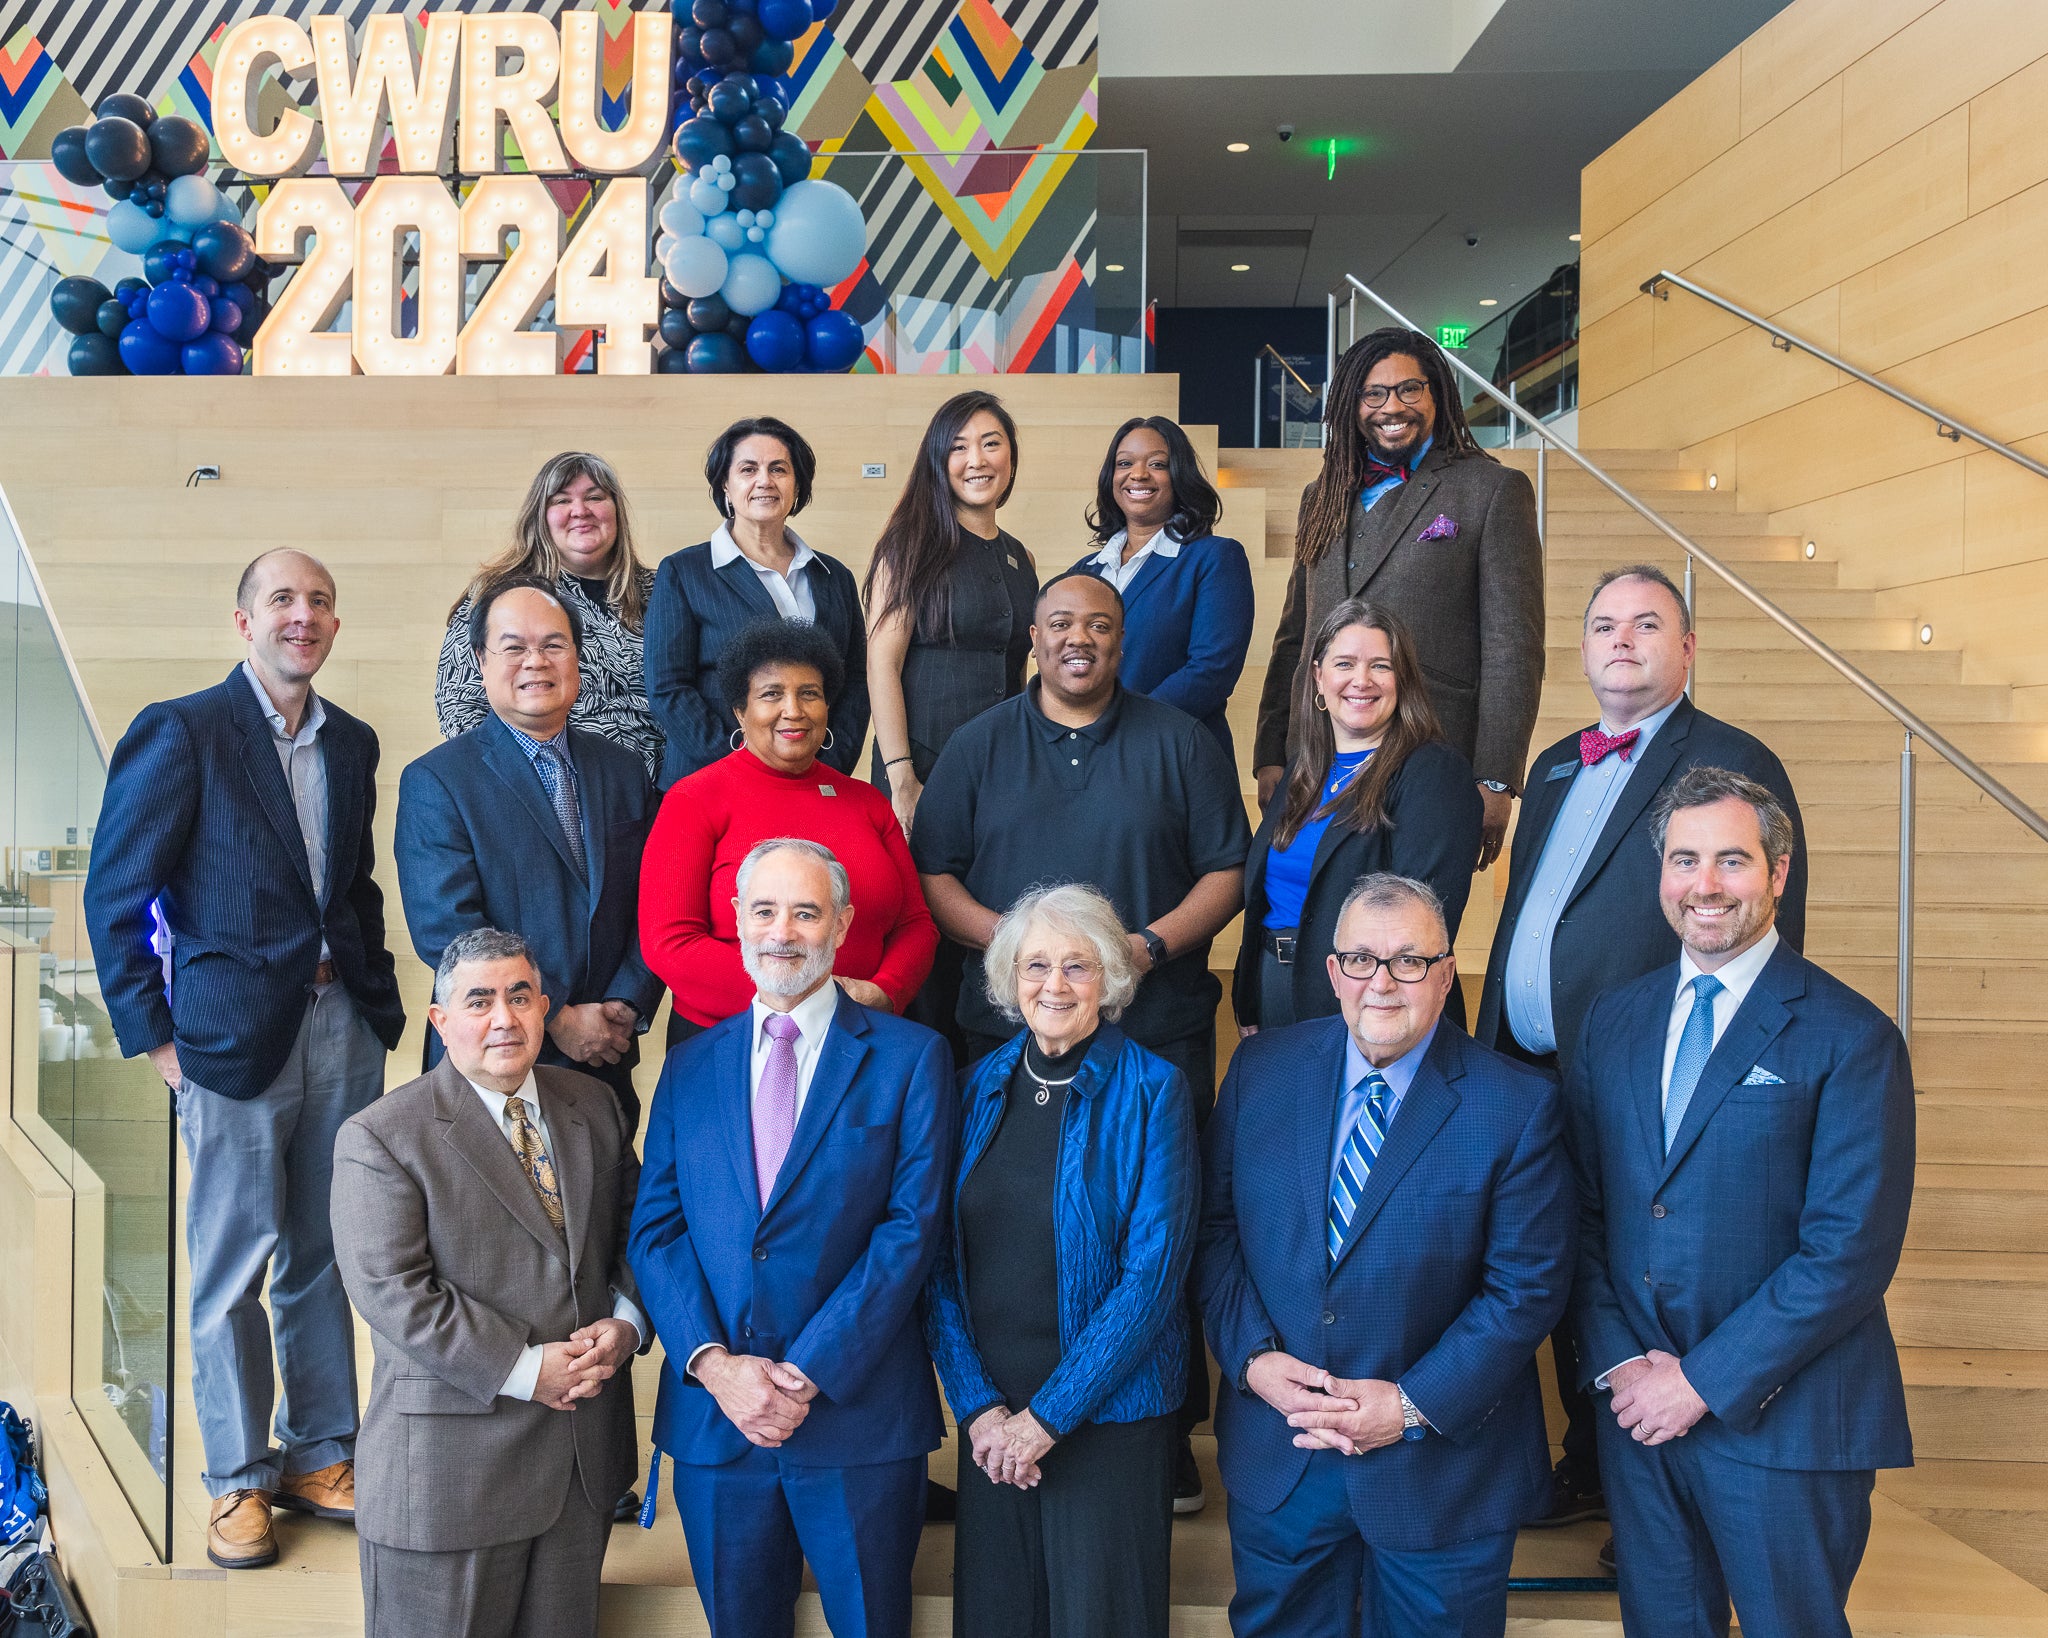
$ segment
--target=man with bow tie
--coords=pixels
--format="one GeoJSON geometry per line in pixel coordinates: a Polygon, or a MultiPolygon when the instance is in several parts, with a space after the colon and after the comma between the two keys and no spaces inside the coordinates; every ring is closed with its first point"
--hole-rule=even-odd
{"type": "Polygon", "coordinates": [[[739,866],[734,904],[743,962],[758,991],[750,1007],[681,1044],[669,1054],[651,1109],[629,1255],[665,1351],[652,1442],[675,1462],[675,1489],[695,1581],[714,1638],[791,1638],[804,1563],[809,1561],[830,1630],[847,1638],[909,1638],[912,1566],[923,1521],[927,1457],[944,1432],[916,1303],[945,1231],[956,1113],[950,1049],[933,1030],[853,1002],[832,979],[833,958],[854,917],[846,869],[819,843],[779,837],[756,844],[739,866]]]}
{"type": "MultiPolygon", "coordinates": [[[[1510,857],[1510,871],[1473,1034],[1482,1043],[1559,1073],[1568,1071],[1581,1020],[1596,995],[1676,960],[1679,941],[1656,907],[1657,855],[1649,840],[1649,816],[1656,800],[1692,767],[1711,764],[1744,773],[1771,790],[1794,826],[1795,847],[1778,915],[1779,934],[1796,947],[1803,943],[1806,873],[1799,809],[1782,762],[1758,739],[1696,708],[1685,692],[1697,645],[1689,611],[1678,589],[1659,568],[1639,563],[1602,574],[1584,613],[1581,663],[1600,709],[1600,721],[1547,747],[1533,761],[1510,857]]],[[[1592,1407],[1576,1387],[1568,1330],[1562,1328],[1553,1346],[1568,1424],[1545,1525],[1599,1517],[1604,1513],[1592,1407]]]]}
{"type": "Polygon", "coordinates": [[[1690,769],[1653,807],[1662,910],[1683,944],[1679,960],[1598,998],[1588,1013],[1565,1089],[1581,1206],[1573,1316],[1579,1333],[1579,1386],[1611,1396],[1598,1420],[1626,1632],[1649,1638],[1726,1638],[1732,1597],[1746,1638],[1851,1638],[1842,1608],[1868,1539],[1875,1469],[1913,1461],[1900,1368],[1883,1301],[1902,1248],[1914,1184],[1915,1126],[1910,1064],[1901,1034],[1875,1005],[1798,954],[1775,925],[1794,846],[1791,817],[1762,785],[1725,769],[1690,769]]]}

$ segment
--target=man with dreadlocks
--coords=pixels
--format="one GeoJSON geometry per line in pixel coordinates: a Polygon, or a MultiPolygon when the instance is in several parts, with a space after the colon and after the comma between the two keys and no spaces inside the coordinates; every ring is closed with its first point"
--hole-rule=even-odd
{"type": "Polygon", "coordinates": [[[1477,869],[1490,866],[1500,849],[1524,774],[1545,663],[1542,558],[1531,482],[1479,449],[1469,429],[1448,363],[1433,341],[1417,332],[1391,326],[1362,337],[1339,360],[1328,394],[1326,453],[1321,473],[1304,491],[1298,522],[1295,562],[1262,690],[1253,756],[1262,805],[1270,801],[1298,744],[1289,711],[1307,632],[1345,598],[1365,596],[1399,616],[1414,636],[1431,697],[1447,739],[1473,763],[1486,805],[1477,869]]]}

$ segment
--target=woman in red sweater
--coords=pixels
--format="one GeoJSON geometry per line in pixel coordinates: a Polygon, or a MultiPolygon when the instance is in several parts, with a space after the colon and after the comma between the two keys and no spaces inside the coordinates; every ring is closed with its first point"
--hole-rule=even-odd
{"type": "Polygon", "coordinates": [[[679,781],[667,791],[647,842],[641,870],[640,929],[643,958],[672,991],[677,1022],[670,1043],[747,1008],[756,989],[741,965],[733,901],[737,868],[755,843],[774,837],[801,837],[828,847],[849,873],[855,916],[834,963],[835,976],[852,1000],[881,1010],[900,1011],[917,992],[930,968],[939,938],[889,799],[869,785],[816,760],[829,739],[828,713],[845,682],[844,660],[831,640],[813,625],[769,619],[742,629],[719,658],[719,683],[738,723],[732,753],[679,781]]]}

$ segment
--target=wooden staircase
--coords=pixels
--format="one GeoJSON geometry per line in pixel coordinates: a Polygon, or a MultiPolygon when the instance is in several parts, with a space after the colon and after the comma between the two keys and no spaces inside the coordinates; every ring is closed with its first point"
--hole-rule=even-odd
{"type": "MultiPolygon", "coordinates": [[[[1919,757],[1919,832],[1913,1057],[1918,1093],[1919,1174],[1906,1251],[1888,1301],[1905,1372],[1919,1466],[1880,1475],[1879,1490],[2035,1583],[2048,1588],[2048,1083],[2048,949],[2048,850],[1962,776],[1924,749],[1919,757]]],[[[1890,1012],[1895,1007],[1899,729],[1882,712],[1702,567],[1695,601],[1701,642],[1694,693],[1702,707],[1759,735],[1784,759],[1802,804],[1812,854],[1808,954],[1890,1012]]],[[[1967,682],[1960,650],[1919,644],[1910,621],[1879,614],[1874,593],[1841,584],[1838,563],[1736,506],[1665,452],[1589,451],[1593,459],[1951,738],[2032,806],[2048,809],[2048,725],[2019,718],[2009,689],[1967,682]]],[[[1581,608],[1603,567],[1647,560],[1682,578],[1683,555],[1586,475],[1554,458],[1547,479],[1547,666],[1537,747],[1589,721],[1592,707],[1577,655],[1581,608]]],[[[1253,551],[1261,620],[1252,659],[1263,660],[1284,593],[1300,489],[1318,469],[1319,451],[1221,451],[1227,531],[1253,551]]],[[[1506,877],[1504,864],[1475,895],[1459,940],[1459,965],[1470,985],[1482,971],[1506,877]]],[[[1247,748],[1263,669],[1254,665],[1233,700],[1233,729],[1247,748]]],[[[1499,451],[1501,459],[1534,474],[1534,451],[1499,451]]]]}

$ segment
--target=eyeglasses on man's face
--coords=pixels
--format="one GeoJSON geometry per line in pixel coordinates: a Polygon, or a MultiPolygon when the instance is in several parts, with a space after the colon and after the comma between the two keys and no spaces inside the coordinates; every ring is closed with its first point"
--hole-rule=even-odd
{"type": "Polygon", "coordinates": [[[1420,402],[1429,391],[1429,384],[1421,378],[1411,378],[1391,386],[1372,385],[1362,389],[1361,400],[1366,407],[1375,409],[1383,407],[1391,395],[1397,397],[1400,403],[1411,407],[1420,402]]]}
{"type": "Polygon", "coordinates": [[[1421,982],[1436,964],[1450,958],[1449,950],[1431,957],[1407,951],[1386,958],[1365,950],[1337,951],[1335,957],[1340,970],[1346,977],[1361,981],[1370,981],[1384,965],[1397,982],[1411,984],[1421,982]]]}

